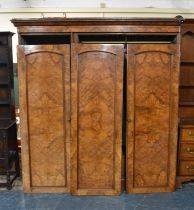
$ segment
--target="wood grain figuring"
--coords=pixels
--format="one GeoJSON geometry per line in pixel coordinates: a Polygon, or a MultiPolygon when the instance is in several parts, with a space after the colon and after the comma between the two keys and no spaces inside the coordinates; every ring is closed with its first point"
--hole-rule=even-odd
{"type": "Polygon", "coordinates": [[[128,139],[127,154],[127,188],[128,192],[144,192],[167,191],[174,189],[175,179],[176,158],[177,138],[176,140],[177,131],[178,81],[178,77],[179,73],[178,69],[177,46],[169,45],[146,44],[142,45],[128,45],[128,111],[127,115],[128,123],[128,139]]]}
{"type": "Polygon", "coordinates": [[[30,46],[21,46],[19,49],[19,59],[23,65],[21,65],[19,70],[20,84],[20,103],[21,109],[26,109],[27,113],[21,115],[21,127],[22,149],[23,156],[29,156],[29,158],[23,157],[23,168],[27,165],[29,165],[28,171],[29,175],[27,175],[25,169],[23,174],[24,178],[24,190],[29,191],[31,187],[46,187],[48,192],[50,187],[55,187],[58,192],[57,186],[64,189],[61,191],[68,191],[69,174],[69,135],[69,127],[68,123],[69,113],[69,45],[43,46],[30,46]],[[27,96],[25,101],[25,95],[27,96]]]}
{"type": "Polygon", "coordinates": [[[83,44],[81,45],[74,45],[72,53],[72,108],[72,122],[71,126],[72,130],[72,140],[71,183],[71,192],[74,194],[84,194],[119,195],[121,188],[121,142],[122,96],[122,91],[123,45],[107,45],[93,44],[91,45],[83,44]]]}
{"type": "MultiPolygon", "coordinates": [[[[99,33],[104,34],[104,38],[111,34],[130,36],[143,35],[161,35],[161,44],[144,44],[140,43],[128,45],[128,55],[126,59],[128,63],[127,96],[127,192],[141,193],[146,192],[161,192],[174,190],[176,172],[178,92],[179,63],[180,25],[181,20],[175,19],[161,19],[149,18],[141,19],[83,18],[43,18],[39,19],[15,19],[11,22],[16,26],[19,34],[19,44],[35,44],[33,46],[19,46],[19,79],[21,123],[23,178],[25,192],[57,192],[68,191],[70,186],[71,193],[77,195],[118,195],[121,191],[121,158],[122,106],[123,68],[125,49],[123,45],[111,44],[78,44],[81,40],[78,34],[85,33],[89,38],[90,34],[99,33]],[[58,44],[71,43],[71,82],[70,84],[69,60],[67,46],[59,46],[58,44]],[[56,35],[64,36],[68,40],[58,39],[56,35]],[[35,45],[40,43],[49,44],[50,40],[54,45],[35,45]],[[71,144],[71,164],[68,161],[71,144]],[[69,115],[71,106],[71,119],[69,115]],[[71,131],[71,143],[69,137],[71,131]],[[176,39],[172,40],[173,35],[176,39]],[[38,157],[37,153],[41,153],[38,157]],[[71,175],[69,169],[70,165],[71,175]]],[[[189,113],[184,110],[181,110],[182,114],[189,113]]],[[[148,39],[155,43],[157,40],[148,39]]]]}
{"type": "Polygon", "coordinates": [[[194,144],[194,128],[190,127],[192,128],[182,128],[180,132],[180,140],[182,141],[186,141],[193,142],[194,144]]]}
{"type": "Polygon", "coordinates": [[[18,26],[18,32],[20,33],[24,33],[29,32],[27,33],[44,32],[91,32],[102,32],[106,33],[107,32],[109,33],[114,32],[118,32],[122,33],[127,32],[133,33],[134,32],[145,33],[149,32],[158,33],[175,33],[179,32],[179,27],[175,26],[170,26],[172,27],[166,26],[138,26],[140,25],[128,26],[113,26],[109,25],[105,26],[86,26],[82,25],[84,26],[52,26],[54,27],[48,26],[18,26]]]}
{"type": "Polygon", "coordinates": [[[180,146],[180,150],[179,159],[184,159],[182,160],[187,159],[188,159],[192,158],[193,160],[194,156],[194,143],[193,145],[194,141],[193,143],[181,143],[180,146]]]}

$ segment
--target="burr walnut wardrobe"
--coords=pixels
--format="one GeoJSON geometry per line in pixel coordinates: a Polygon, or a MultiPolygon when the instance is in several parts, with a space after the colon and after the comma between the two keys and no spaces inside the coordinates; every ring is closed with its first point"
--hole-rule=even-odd
{"type": "Polygon", "coordinates": [[[126,181],[126,189],[128,193],[163,192],[175,190],[177,142],[178,108],[178,98],[180,23],[179,19],[116,19],[96,18],[92,19],[66,18],[43,18],[41,19],[13,19],[12,23],[17,27],[19,36],[18,56],[22,152],[23,184],[25,192],[68,192],[79,195],[117,195],[121,193],[121,179],[126,181]]]}

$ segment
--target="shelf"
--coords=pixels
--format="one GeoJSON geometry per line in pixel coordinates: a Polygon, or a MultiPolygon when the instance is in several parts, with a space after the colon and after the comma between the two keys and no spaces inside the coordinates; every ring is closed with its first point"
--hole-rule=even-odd
{"type": "Polygon", "coordinates": [[[157,44],[166,43],[176,43],[176,35],[174,34],[169,35],[163,34],[165,35],[157,34],[151,34],[153,35],[147,34],[130,34],[126,33],[120,34],[113,33],[109,34],[99,33],[78,33],[79,44],[80,43],[85,43],[89,44],[98,43],[113,43],[117,44],[132,43],[159,43],[157,44]]]}
{"type": "Polygon", "coordinates": [[[182,59],[181,64],[190,64],[194,65],[194,60],[183,60],[182,59]]]}
{"type": "Polygon", "coordinates": [[[71,38],[70,33],[33,33],[31,34],[21,34],[21,40],[23,44],[28,45],[32,45],[49,44],[69,44],[71,42],[71,38]]]}
{"type": "Polygon", "coordinates": [[[10,102],[8,101],[0,101],[0,105],[10,105],[10,102]]]}
{"type": "Polygon", "coordinates": [[[194,127],[194,121],[190,122],[181,122],[179,123],[179,127],[184,128],[189,128],[194,127]]]}
{"type": "Polygon", "coordinates": [[[0,67],[7,67],[8,65],[8,63],[2,62],[0,62],[0,67]]]}
{"type": "Polygon", "coordinates": [[[194,102],[179,102],[179,106],[194,106],[194,102]]]}
{"type": "Polygon", "coordinates": [[[8,45],[6,44],[1,44],[0,42],[0,47],[4,48],[8,48],[8,45]]]}
{"type": "Polygon", "coordinates": [[[8,86],[9,84],[9,82],[7,81],[0,81],[0,86],[3,85],[4,86],[8,86]]]}
{"type": "Polygon", "coordinates": [[[183,85],[179,85],[179,88],[194,88],[194,84],[192,85],[187,84],[183,85]]]}

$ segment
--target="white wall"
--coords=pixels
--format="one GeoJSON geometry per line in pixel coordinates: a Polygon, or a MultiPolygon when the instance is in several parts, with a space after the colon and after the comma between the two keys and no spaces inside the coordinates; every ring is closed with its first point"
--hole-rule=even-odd
{"type": "Polygon", "coordinates": [[[194,1],[192,0],[135,0],[84,0],[53,0],[25,0],[27,1],[21,0],[0,0],[1,8],[32,7],[51,7],[82,8],[99,8],[101,3],[105,3],[107,8],[142,8],[147,7],[166,8],[194,8],[194,1]]]}

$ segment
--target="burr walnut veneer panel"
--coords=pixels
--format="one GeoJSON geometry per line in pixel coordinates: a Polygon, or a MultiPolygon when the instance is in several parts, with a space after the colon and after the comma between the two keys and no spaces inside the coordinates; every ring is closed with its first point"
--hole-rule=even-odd
{"type": "Polygon", "coordinates": [[[127,153],[127,191],[130,192],[140,193],[145,192],[170,191],[174,190],[175,183],[176,167],[177,130],[178,92],[178,84],[179,72],[178,68],[179,62],[178,49],[176,44],[143,44],[141,45],[136,44],[132,45],[128,45],[128,91],[127,93],[128,99],[127,122],[128,120],[127,153]]]}
{"type": "Polygon", "coordinates": [[[72,73],[71,82],[72,86],[71,93],[71,111],[72,115],[71,120],[71,132],[72,137],[71,152],[71,193],[80,195],[84,194],[96,195],[119,195],[121,188],[121,141],[122,119],[122,82],[123,60],[123,45],[89,44],[78,44],[72,46],[72,73]]]}
{"type": "Polygon", "coordinates": [[[23,179],[24,191],[28,192],[31,191],[68,191],[69,169],[68,159],[69,151],[69,126],[68,122],[69,116],[69,51],[69,45],[58,45],[54,46],[50,45],[41,45],[32,46],[19,46],[19,62],[20,98],[21,120],[22,155],[23,167],[23,179]]]}

